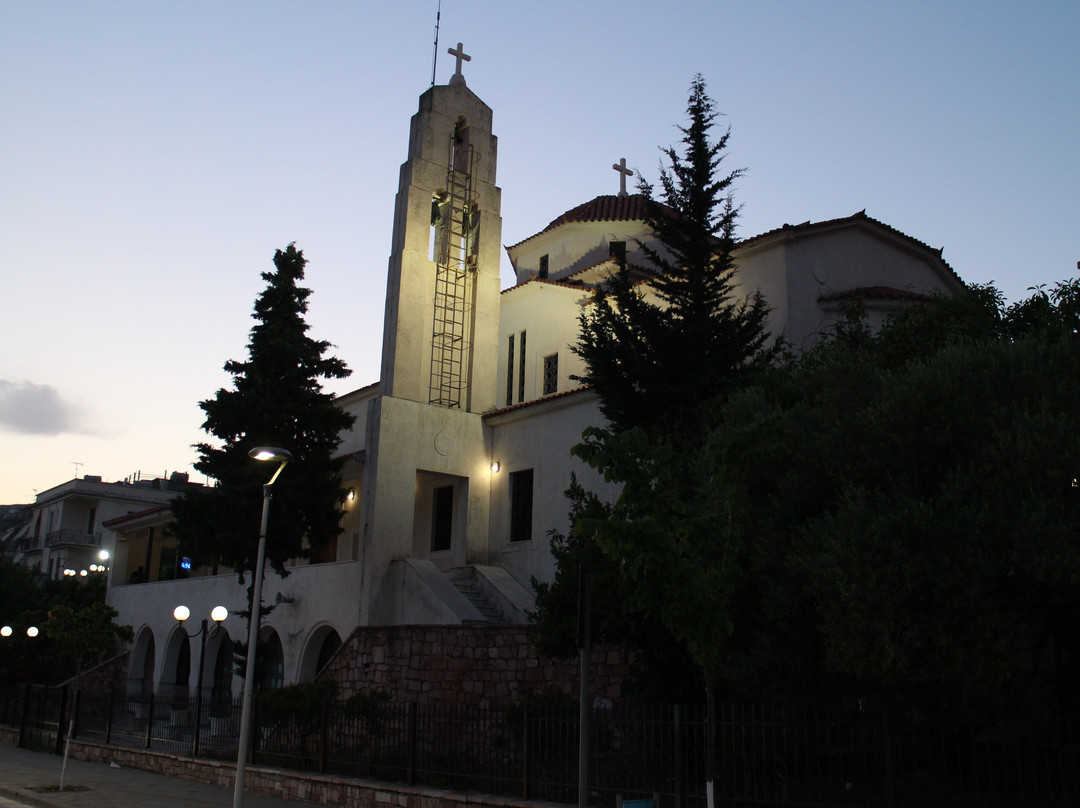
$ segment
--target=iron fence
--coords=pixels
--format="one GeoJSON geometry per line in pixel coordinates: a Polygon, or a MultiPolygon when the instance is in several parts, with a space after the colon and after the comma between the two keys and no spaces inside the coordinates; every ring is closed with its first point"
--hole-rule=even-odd
{"type": "MultiPolygon", "coordinates": [[[[729,704],[716,706],[716,802],[725,807],[775,806],[897,808],[1080,806],[1080,725],[1063,719],[1026,720],[1015,716],[963,721],[931,721],[917,715],[894,718],[882,704],[729,704]]],[[[272,714],[256,709],[251,762],[283,768],[569,803],[578,801],[578,714],[575,707],[518,704],[503,710],[449,708],[414,704],[378,704],[350,710],[348,702],[330,700],[308,714],[272,714]]],[[[20,728],[20,744],[57,752],[72,718],[76,738],[107,744],[224,760],[235,760],[242,703],[153,696],[128,698],[39,687],[30,687],[0,696],[0,720],[20,728]]],[[[614,807],[621,799],[656,798],[659,808],[705,808],[707,719],[699,708],[623,706],[593,711],[590,717],[588,804],[614,807]]]]}

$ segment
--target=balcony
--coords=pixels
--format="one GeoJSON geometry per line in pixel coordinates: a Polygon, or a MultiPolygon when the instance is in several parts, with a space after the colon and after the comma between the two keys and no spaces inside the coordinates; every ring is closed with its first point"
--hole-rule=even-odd
{"type": "Polygon", "coordinates": [[[69,546],[100,546],[102,541],[102,533],[91,533],[70,529],[61,529],[47,533],[45,539],[45,547],[69,546]]]}

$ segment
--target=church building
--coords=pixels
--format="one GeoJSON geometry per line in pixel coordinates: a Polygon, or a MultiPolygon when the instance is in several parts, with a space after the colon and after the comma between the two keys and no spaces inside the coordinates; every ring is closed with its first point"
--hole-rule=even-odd
{"type": "MultiPolygon", "coordinates": [[[[506,248],[517,279],[512,288],[500,289],[502,226],[492,110],[468,88],[461,68],[467,57],[458,43],[456,69],[448,84],[433,86],[420,96],[400,174],[388,271],[380,380],[337,399],[357,420],[341,443],[348,494],[339,538],[314,559],[298,563],[286,579],[268,571],[262,597],[276,606],[264,620],[259,642],[273,657],[266,686],[309,680],[354,643],[367,642],[362,668],[392,652],[370,633],[416,627],[452,632],[512,628],[520,634],[533,598],[529,579],[550,580],[554,572],[548,531],[567,529],[566,489],[572,472],[597,491],[604,484],[569,453],[587,426],[602,423],[596,395],[572,379],[584,369],[571,348],[594,287],[622,261],[647,278],[638,242],[650,243],[641,197],[627,193],[625,159],[615,166],[622,187],[618,194],[598,196],[554,217],[536,233],[506,248]]],[[[877,325],[896,307],[963,287],[939,251],[861,212],[841,219],[784,226],[739,242],[736,279],[743,293],[761,290],[771,308],[770,328],[797,348],[809,345],[836,317],[845,299],[860,299],[877,325]]],[[[198,643],[173,616],[173,606],[185,604],[197,624],[217,604],[239,612],[246,597],[236,575],[192,569],[186,578],[133,580],[129,572],[148,557],[145,536],[168,515],[138,513],[111,521],[117,540],[108,599],[136,634],[129,665],[129,693],[186,689],[200,677],[207,689],[229,687],[226,638],[244,639],[246,626],[232,614],[206,644],[203,677],[198,676],[198,643]]]]}

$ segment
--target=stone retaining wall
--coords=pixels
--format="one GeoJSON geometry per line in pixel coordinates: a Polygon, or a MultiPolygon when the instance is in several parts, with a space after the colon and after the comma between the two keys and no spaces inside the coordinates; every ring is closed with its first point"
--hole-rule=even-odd
{"type": "MultiPolygon", "coordinates": [[[[387,690],[394,701],[499,708],[525,699],[551,697],[578,698],[579,662],[560,661],[540,656],[523,626],[407,626],[403,627],[358,627],[321,674],[340,683],[344,694],[360,691],[387,690]]],[[[619,648],[595,648],[591,655],[591,691],[594,701],[618,702],[628,675],[630,656],[619,648]]]]}
{"type": "MultiPolygon", "coordinates": [[[[384,783],[353,778],[335,777],[248,765],[245,776],[245,792],[328,806],[354,806],[358,808],[567,808],[560,804],[384,783]]],[[[228,788],[234,787],[235,764],[189,758],[154,752],[113,747],[72,740],[70,754],[77,759],[123,766],[228,788]]]]}

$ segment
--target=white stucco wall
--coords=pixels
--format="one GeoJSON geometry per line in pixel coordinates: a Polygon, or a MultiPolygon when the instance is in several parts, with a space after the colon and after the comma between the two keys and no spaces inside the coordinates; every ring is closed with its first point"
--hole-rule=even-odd
{"type": "MultiPolygon", "coordinates": [[[[263,582],[263,604],[275,604],[279,592],[283,600],[261,622],[264,631],[275,630],[283,644],[285,683],[297,681],[303,672],[305,655],[318,654],[317,644],[325,635],[325,627],[331,626],[344,642],[358,623],[360,566],[358,561],[294,567],[285,579],[270,571],[263,582]]],[[[110,589],[107,602],[120,613],[117,622],[133,626],[137,640],[148,630],[154,638],[154,691],[167,691],[174,682],[177,644],[183,640],[172,611],[179,604],[188,606],[192,615],[183,627],[190,634],[198,633],[201,621],[216,605],[224,605],[231,613],[221,627],[234,641],[247,642],[247,623],[236,614],[246,608],[247,585],[239,583],[237,575],[231,573],[171,581],[115,586],[110,589]]],[[[204,673],[204,689],[210,686],[213,659],[222,637],[217,636],[208,643],[204,673]]],[[[192,639],[189,687],[194,693],[199,655],[199,639],[192,639]]],[[[238,677],[233,683],[233,692],[240,692],[241,682],[238,677]]],[[[133,666],[131,674],[136,680],[142,670],[133,666]]],[[[129,691],[137,689],[134,683],[129,683],[129,691]]]]}
{"type": "Polygon", "coordinates": [[[550,549],[549,531],[554,529],[565,533],[568,529],[568,503],[565,496],[572,471],[591,490],[614,498],[617,489],[606,484],[590,469],[570,454],[570,448],[581,440],[582,431],[588,426],[603,424],[595,394],[581,391],[488,418],[494,436],[492,456],[500,462],[499,472],[493,476],[491,499],[490,555],[493,562],[506,569],[526,587],[534,574],[539,580],[550,580],[555,573],[550,549]],[[533,522],[531,540],[509,542],[510,514],[510,473],[529,468],[534,470],[533,522]]]}

